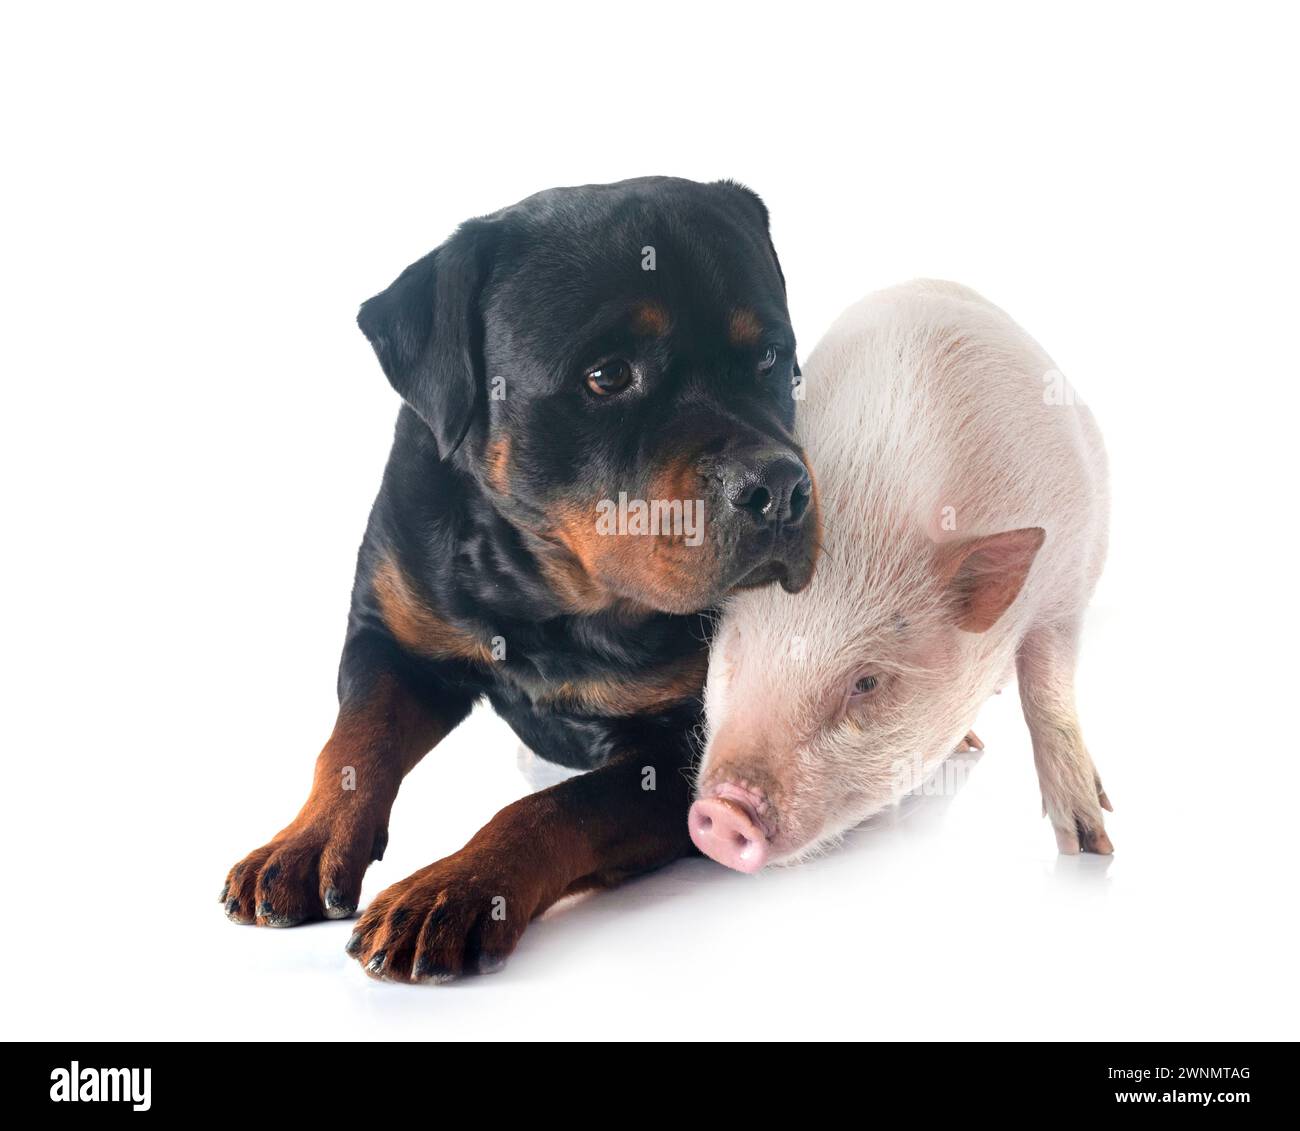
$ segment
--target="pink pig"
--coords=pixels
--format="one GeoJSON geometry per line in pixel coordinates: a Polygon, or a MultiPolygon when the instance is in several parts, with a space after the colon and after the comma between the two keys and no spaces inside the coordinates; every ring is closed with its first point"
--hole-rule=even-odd
{"type": "Polygon", "coordinates": [[[1106,557],[1108,505],[1105,453],[1096,424],[1040,347],[1003,312],[964,286],[919,280],[868,297],[843,313],[806,362],[797,430],[816,474],[824,525],[820,561],[811,584],[795,596],[769,588],[739,593],[725,607],[711,655],[706,695],[708,740],[689,817],[690,835],[704,854],[745,873],[816,854],[852,827],[918,786],[968,735],[982,703],[1015,672],[1044,803],[1062,853],[1112,853],[1101,810],[1111,808],[1081,734],[1074,701],[1073,678],[1082,617],[1106,557]]]}

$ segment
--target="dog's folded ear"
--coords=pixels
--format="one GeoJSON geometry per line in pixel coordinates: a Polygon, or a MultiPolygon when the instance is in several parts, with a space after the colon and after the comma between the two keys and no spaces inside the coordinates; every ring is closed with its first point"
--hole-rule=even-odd
{"type": "Polygon", "coordinates": [[[467,221],[439,248],[407,267],[389,287],[361,305],[357,323],[370,342],[391,385],[432,430],[442,459],[449,458],[467,433],[486,385],[483,372],[481,292],[492,265],[494,228],[489,220],[467,221]]]}
{"type": "Polygon", "coordinates": [[[781,283],[783,294],[786,290],[786,281],[770,232],[770,213],[764,201],[756,192],[740,182],[726,178],[713,184],[730,194],[740,208],[744,210],[753,224],[760,230],[768,248],[781,283]]]}

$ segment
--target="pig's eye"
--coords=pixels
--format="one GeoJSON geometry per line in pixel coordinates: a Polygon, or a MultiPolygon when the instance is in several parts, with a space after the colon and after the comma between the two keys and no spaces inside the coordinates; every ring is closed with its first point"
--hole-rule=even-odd
{"type": "Polygon", "coordinates": [[[867,695],[874,691],[877,688],[879,681],[878,677],[874,675],[867,675],[858,679],[855,683],[851,694],[854,698],[867,695]]]}

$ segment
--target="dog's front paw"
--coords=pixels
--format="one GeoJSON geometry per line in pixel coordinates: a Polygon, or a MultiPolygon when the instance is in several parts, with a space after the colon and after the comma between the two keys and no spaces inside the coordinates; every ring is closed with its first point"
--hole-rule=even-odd
{"type": "Polygon", "coordinates": [[[323,918],[345,918],[356,912],[363,875],[371,860],[381,858],[387,837],[386,829],[375,830],[367,822],[323,821],[292,824],[267,844],[249,854],[230,871],[220,897],[228,917],[236,923],[283,927],[323,918]]]}
{"type": "Polygon", "coordinates": [[[346,948],[371,976],[401,982],[445,982],[465,973],[489,973],[500,969],[519,941],[533,913],[517,882],[467,850],[425,868],[383,891],[363,914],[346,948]]]}

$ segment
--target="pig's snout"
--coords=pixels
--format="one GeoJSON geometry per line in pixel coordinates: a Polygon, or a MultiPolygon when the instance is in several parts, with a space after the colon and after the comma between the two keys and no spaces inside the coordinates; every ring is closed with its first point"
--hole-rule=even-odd
{"type": "Polygon", "coordinates": [[[726,785],[717,794],[696,800],[691,806],[688,817],[689,833],[695,845],[703,854],[728,867],[744,873],[758,872],[767,862],[770,843],[757,812],[762,801],[749,791],[726,785]]]}

